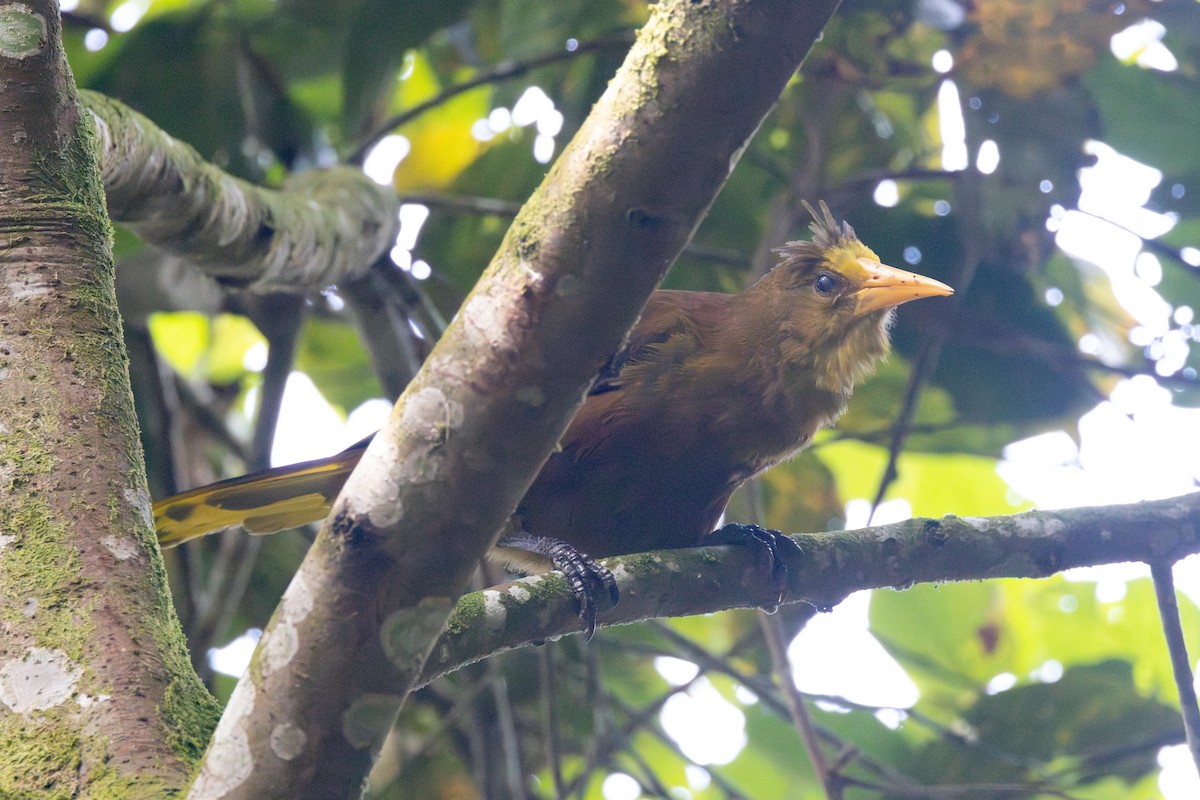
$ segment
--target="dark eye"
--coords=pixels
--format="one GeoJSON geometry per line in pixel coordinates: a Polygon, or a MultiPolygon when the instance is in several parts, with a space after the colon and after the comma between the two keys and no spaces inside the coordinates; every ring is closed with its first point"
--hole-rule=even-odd
{"type": "Polygon", "coordinates": [[[813,285],[814,289],[821,295],[830,295],[836,290],[838,283],[836,279],[831,275],[827,273],[820,273],[814,280],[813,285]]]}

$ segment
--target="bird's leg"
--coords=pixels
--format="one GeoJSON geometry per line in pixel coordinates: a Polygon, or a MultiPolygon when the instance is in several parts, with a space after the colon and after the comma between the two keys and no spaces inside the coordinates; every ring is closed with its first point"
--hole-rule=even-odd
{"type": "Polygon", "coordinates": [[[609,570],[565,541],[547,536],[536,536],[520,530],[499,540],[498,546],[522,550],[542,556],[550,560],[554,568],[560,570],[564,575],[578,606],[578,616],[583,623],[589,641],[595,632],[597,611],[609,609],[619,600],[619,592],[615,579],[609,570]],[[608,600],[601,610],[597,602],[597,593],[608,600]]]}
{"type": "Polygon", "coordinates": [[[704,538],[703,545],[752,545],[764,549],[771,572],[771,587],[777,596],[776,605],[782,602],[788,590],[788,571],[786,558],[793,557],[798,558],[803,556],[803,550],[794,540],[778,531],[765,529],[757,525],[729,523],[704,538]]]}

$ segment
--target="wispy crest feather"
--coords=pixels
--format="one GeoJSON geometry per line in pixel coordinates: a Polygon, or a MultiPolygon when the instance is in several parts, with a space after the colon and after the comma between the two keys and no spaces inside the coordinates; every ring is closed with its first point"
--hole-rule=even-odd
{"type": "Polygon", "coordinates": [[[839,225],[825,201],[820,200],[818,204],[819,211],[803,199],[801,203],[813,218],[810,228],[813,234],[812,241],[791,241],[773,250],[785,260],[817,257],[833,248],[858,241],[858,237],[849,223],[844,221],[839,225]]]}

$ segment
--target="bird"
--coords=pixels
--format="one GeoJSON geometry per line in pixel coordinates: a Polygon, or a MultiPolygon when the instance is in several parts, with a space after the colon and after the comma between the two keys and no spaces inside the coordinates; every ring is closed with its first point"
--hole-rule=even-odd
{"type": "MultiPolygon", "coordinates": [[[[777,567],[797,548],[791,538],[755,526],[733,523],[717,528],[733,492],[748,480],[797,453],[844,412],[853,389],[886,356],[895,307],[915,299],[953,295],[953,289],[940,281],[884,264],[845,221],[839,224],[823,200],[817,209],[802,202],[811,217],[811,240],[791,241],[776,249],[778,264],[740,294],[656,289],[622,346],[605,363],[563,436],[527,491],[489,557],[523,572],[540,572],[556,567],[565,573],[590,637],[601,602],[619,600],[615,580],[597,558],[661,549],[750,542],[765,545],[777,567]]],[[[370,437],[331,457],[271,469],[201,487],[153,504],[159,542],[164,548],[237,524],[252,533],[268,533],[322,519],[368,444],[370,437]]]]}

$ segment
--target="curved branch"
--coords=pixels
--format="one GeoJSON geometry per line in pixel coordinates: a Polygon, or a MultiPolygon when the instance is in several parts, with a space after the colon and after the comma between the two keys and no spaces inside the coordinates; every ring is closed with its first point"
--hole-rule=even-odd
{"type": "Polygon", "coordinates": [[[128,227],[142,239],[188,261],[223,282],[260,291],[305,291],[363,276],[375,260],[393,245],[398,229],[398,201],[391,189],[379,186],[356,169],[344,167],[300,173],[290,178],[280,191],[263,188],[233,177],[203,159],[192,147],[169,136],[147,118],[115,100],[93,91],[79,93],[97,128],[102,175],[110,217],[128,227]]]}
{"type": "MultiPolygon", "coordinates": [[[[1030,512],[999,517],[920,519],[852,531],[794,536],[806,554],[802,564],[789,564],[789,602],[806,602],[827,609],[859,589],[904,588],[920,583],[1011,577],[1042,578],[1070,568],[1128,561],[1169,563],[1200,551],[1200,492],[1169,499],[1135,504],[1030,512]]],[[[726,546],[639,554],[604,560],[617,578],[622,599],[615,608],[601,615],[604,626],[626,624],[655,618],[710,613],[727,609],[771,605],[775,597],[767,567],[752,549],[726,546]]],[[[573,600],[560,573],[554,572],[502,584],[461,598],[421,675],[419,685],[497,653],[581,631],[573,600]]]]}

